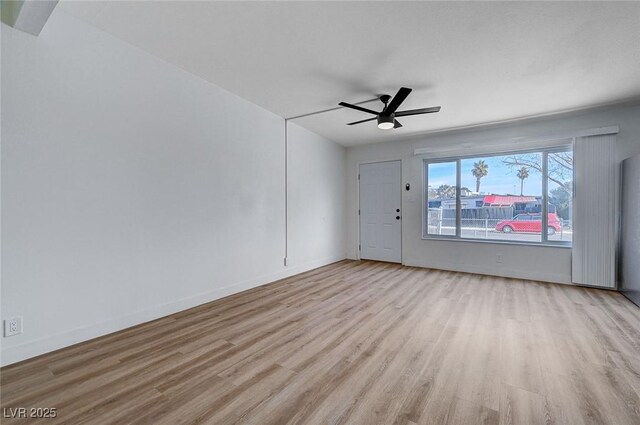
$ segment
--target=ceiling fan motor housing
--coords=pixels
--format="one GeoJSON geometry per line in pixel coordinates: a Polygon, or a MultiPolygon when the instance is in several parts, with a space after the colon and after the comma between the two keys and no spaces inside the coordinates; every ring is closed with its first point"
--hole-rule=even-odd
{"type": "Polygon", "coordinates": [[[385,129],[385,130],[394,128],[394,124],[395,116],[392,112],[392,114],[384,115],[382,114],[378,115],[377,119],[378,123],[378,127],[381,129],[385,129]]]}

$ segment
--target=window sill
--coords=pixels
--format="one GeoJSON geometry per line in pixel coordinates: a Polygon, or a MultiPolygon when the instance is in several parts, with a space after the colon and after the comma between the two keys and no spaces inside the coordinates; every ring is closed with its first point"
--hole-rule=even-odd
{"type": "Polygon", "coordinates": [[[510,245],[515,245],[533,247],[539,247],[568,249],[572,249],[572,244],[568,243],[540,242],[523,242],[517,241],[495,240],[484,239],[462,238],[447,236],[440,236],[434,235],[426,236],[422,235],[422,240],[439,241],[443,241],[466,242],[487,244],[510,245]]]}

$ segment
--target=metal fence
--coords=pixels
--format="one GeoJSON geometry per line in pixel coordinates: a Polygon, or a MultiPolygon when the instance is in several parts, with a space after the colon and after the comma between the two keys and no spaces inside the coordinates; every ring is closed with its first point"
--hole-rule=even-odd
{"type": "MultiPolygon", "coordinates": [[[[471,232],[473,237],[488,237],[490,232],[496,232],[495,228],[500,219],[463,219],[461,221],[461,229],[466,233],[471,232]]],[[[431,231],[428,233],[442,235],[455,234],[456,221],[455,218],[440,218],[433,214],[429,211],[428,225],[431,231]]]]}
{"type": "MultiPolygon", "coordinates": [[[[539,241],[539,231],[535,232],[522,232],[504,233],[495,229],[497,224],[504,219],[487,218],[483,219],[479,219],[461,218],[461,236],[467,238],[490,239],[515,240],[528,241],[539,241]]],[[[428,229],[428,234],[435,235],[456,235],[456,222],[455,218],[443,218],[441,209],[429,209],[427,221],[428,229]]],[[[572,239],[571,220],[561,220],[561,229],[548,237],[548,240],[567,241],[572,239]]]]}

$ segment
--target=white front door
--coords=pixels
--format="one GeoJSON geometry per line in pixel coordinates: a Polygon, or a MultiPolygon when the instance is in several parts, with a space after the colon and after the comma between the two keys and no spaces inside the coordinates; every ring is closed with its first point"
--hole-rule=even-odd
{"type": "Polygon", "coordinates": [[[360,165],[359,173],[360,177],[360,258],[367,259],[401,263],[401,161],[390,161],[360,165]]]}

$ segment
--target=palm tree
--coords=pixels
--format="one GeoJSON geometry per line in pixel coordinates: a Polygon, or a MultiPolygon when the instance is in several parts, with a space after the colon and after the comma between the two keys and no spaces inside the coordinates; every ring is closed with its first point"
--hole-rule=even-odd
{"type": "Polygon", "coordinates": [[[521,181],[521,191],[520,196],[523,196],[523,188],[524,180],[528,178],[529,176],[529,171],[527,167],[522,167],[518,170],[517,175],[517,176],[521,181]]]}
{"type": "Polygon", "coordinates": [[[476,177],[476,192],[479,192],[481,179],[488,174],[488,170],[489,168],[488,164],[486,164],[484,160],[480,160],[474,163],[472,171],[473,176],[476,177]]]}

